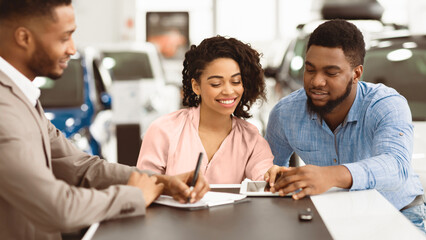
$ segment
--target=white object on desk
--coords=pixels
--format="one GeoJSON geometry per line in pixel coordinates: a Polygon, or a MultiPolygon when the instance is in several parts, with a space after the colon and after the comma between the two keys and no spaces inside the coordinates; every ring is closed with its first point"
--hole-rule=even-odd
{"type": "MultiPolygon", "coordinates": [[[[277,192],[273,193],[268,191],[264,191],[267,184],[265,181],[253,181],[249,179],[245,179],[241,184],[240,193],[241,194],[248,196],[264,196],[275,197],[279,197],[279,193],[277,192]]],[[[290,193],[285,196],[290,196],[294,194],[290,193]]]]}
{"type": "Polygon", "coordinates": [[[92,224],[88,230],[86,232],[83,238],[81,239],[84,240],[91,240],[96,232],[99,226],[99,222],[95,222],[97,223],[92,224]]]}
{"type": "Polygon", "coordinates": [[[210,191],[205,194],[203,198],[197,202],[193,203],[180,203],[176,201],[170,196],[165,195],[161,195],[158,199],[153,202],[159,204],[168,206],[193,210],[211,207],[220,205],[231,204],[240,201],[247,197],[244,195],[230,193],[215,192],[210,191]]]}
{"type": "Polygon", "coordinates": [[[265,189],[266,183],[265,181],[256,181],[244,180],[241,185],[240,191],[240,195],[241,194],[248,196],[279,196],[279,193],[277,192],[274,193],[270,192],[265,192],[264,187],[265,189]]]}
{"type": "Polygon", "coordinates": [[[380,240],[405,239],[415,240],[420,239],[426,239],[426,235],[416,227],[399,211],[376,190],[353,191],[349,192],[346,190],[333,189],[320,195],[310,196],[315,206],[332,237],[337,240],[366,239],[380,240]]]}
{"type": "Polygon", "coordinates": [[[238,190],[241,186],[241,184],[211,184],[209,185],[211,189],[221,188],[224,189],[233,189],[238,188],[238,190]]]}

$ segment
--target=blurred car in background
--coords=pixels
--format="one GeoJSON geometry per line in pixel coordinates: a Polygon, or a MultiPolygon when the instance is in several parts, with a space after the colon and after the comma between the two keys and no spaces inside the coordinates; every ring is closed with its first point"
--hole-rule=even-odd
{"type": "Polygon", "coordinates": [[[145,42],[143,43],[119,43],[100,45],[99,47],[103,54],[103,64],[110,72],[112,77],[111,92],[114,100],[112,106],[114,123],[123,123],[136,122],[141,124],[142,136],[152,121],[163,115],[176,110],[180,108],[181,100],[181,96],[180,89],[172,84],[167,84],[162,65],[156,46],[151,43],[145,42]]]}
{"type": "Polygon", "coordinates": [[[146,42],[130,43],[120,43],[102,44],[98,46],[103,55],[102,63],[110,72],[112,79],[111,89],[112,103],[112,117],[116,135],[118,162],[130,165],[135,165],[139,152],[141,141],[146,131],[152,122],[159,117],[171,112],[178,110],[181,106],[181,90],[175,83],[169,84],[166,80],[158,50],[154,44],[146,42]]]}
{"type": "Polygon", "coordinates": [[[412,160],[412,165],[414,169],[419,175],[424,187],[426,187],[426,96],[425,92],[426,88],[426,35],[412,35],[399,31],[392,33],[386,33],[386,37],[374,39],[370,42],[370,46],[367,50],[364,65],[364,71],[362,79],[364,81],[384,84],[395,89],[407,99],[411,111],[414,128],[414,146],[412,160]]]}
{"type": "MultiPolygon", "coordinates": [[[[282,97],[293,91],[303,87],[303,82],[304,60],[306,52],[306,49],[310,34],[321,24],[327,20],[318,20],[305,24],[301,24],[297,27],[298,33],[296,37],[290,42],[284,55],[281,64],[277,67],[267,67],[265,70],[265,76],[274,78],[280,87],[276,88],[278,96],[282,97]]],[[[347,20],[356,25],[363,33],[367,46],[369,42],[369,39],[373,38],[377,35],[388,31],[392,31],[396,28],[392,25],[386,25],[379,21],[375,20],[347,20]]]]}
{"type": "Polygon", "coordinates": [[[270,66],[265,69],[265,76],[276,80],[276,84],[280,86],[275,88],[275,95],[278,95],[278,99],[289,94],[291,92],[303,87],[303,69],[307,43],[310,35],[318,26],[328,20],[335,19],[345,19],[357,26],[364,35],[366,44],[368,45],[369,39],[373,38],[377,35],[381,35],[386,32],[407,27],[394,24],[385,24],[380,20],[384,10],[382,6],[375,0],[355,0],[351,1],[341,0],[325,0],[321,9],[322,19],[317,20],[302,24],[297,25],[297,32],[288,45],[281,62],[278,66],[270,66]]]}
{"type": "MultiPolygon", "coordinates": [[[[106,82],[110,81],[110,77],[108,71],[102,68],[100,61],[99,54],[95,49],[88,47],[83,49],[78,50],[76,54],[72,56],[63,74],[59,79],[55,80],[45,77],[38,77],[33,81],[41,90],[40,100],[44,109],[46,117],[69,139],[80,149],[90,154],[97,155],[102,155],[101,145],[104,144],[94,136],[98,135],[93,130],[93,125],[97,116],[111,107],[111,99],[107,91],[107,87],[106,82]]],[[[104,121],[101,127],[94,127],[101,130],[103,135],[108,131],[108,121],[104,121]]]]}

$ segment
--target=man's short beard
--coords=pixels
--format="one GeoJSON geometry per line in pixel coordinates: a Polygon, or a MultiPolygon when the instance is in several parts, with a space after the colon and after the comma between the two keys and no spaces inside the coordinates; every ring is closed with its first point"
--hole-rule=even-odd
{"type": "Polygon", "coordinates": [[[344,94],[336,99],[328,101],[324,106],[315,106],[313,103],[311,98],[307,94],[307,106],[308,112],[312,114],[315,113],[319,115],[322,118],[326,115],[330,113],[340,104],[348,97],[352,89],[353,78],[351,78],[346,88],[346,90],[344,94]]]}
{"type": "Polygon", "coordinates": [[[55,62],[51,59],[43,47],[43,46],[37,38],[35,38],[36,48],[35,52],[34,53],[31,57],[29,68],[37,75],[35,76],[43,76],[48,77],[54,80],[58,79],[63,75],[61,74],[57,74],[51,71],[54,67],[55,66],[55,62]]]}

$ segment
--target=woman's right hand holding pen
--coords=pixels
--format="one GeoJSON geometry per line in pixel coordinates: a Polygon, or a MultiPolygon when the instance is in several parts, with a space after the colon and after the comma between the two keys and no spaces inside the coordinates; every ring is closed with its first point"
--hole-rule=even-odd
{"type": "Polygon", "coordinates": [[[210,189],[209,185],[201,172],[200,171],[195,185],[191,191],[190,185],[194,176],[194,171],[189,172],[173,176],[160,175],[156,175],[158,179],[157,183],[164,183],[164,189],[163,194],[169,195],[173,197],[177,201],[181,203],[186,203],[190,199],[189,203],[193,203],[200,200],[210,189]]]}

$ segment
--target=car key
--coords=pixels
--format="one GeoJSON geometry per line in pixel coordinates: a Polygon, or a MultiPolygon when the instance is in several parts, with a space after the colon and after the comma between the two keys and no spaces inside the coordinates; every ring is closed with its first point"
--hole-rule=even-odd
{"type": "Polygon", "coordinates": [[[307,208],[303,210],[300,210],[298,216],[299,216],[299,220],[302,221],[311,221],[313,218],[313,213],[311,209],[312,208],[307,208]]]}

